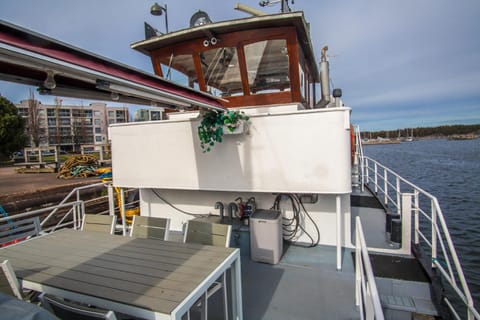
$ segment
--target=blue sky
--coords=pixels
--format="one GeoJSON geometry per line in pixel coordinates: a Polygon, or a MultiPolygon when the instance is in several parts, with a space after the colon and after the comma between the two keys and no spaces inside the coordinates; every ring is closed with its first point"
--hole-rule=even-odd
{"type": "MultiPolygon", "coordinates": [[[[479,0],[404,0],[400,1],[380,0],[296,0],[292,8],[296,10],[303,10],[310,24],[313,46],[319,60],[321,48],[328,43],[330,56],[331,79],[335,87],[342,88],[344,103],[352,108],[352,121],[360,126],[361,130],[377,130],[455,124],[480,124],[480,4],[479,0]]],[[[149,58],[129,48],[130,44],[144,38],[143,21],[147,22],[164,32],[164,18],[151,16],[148,9],[155,1],[139,0],[85,0],[79,1],[57,0],[17,0],[0,2],[0,18],[98,54],[153,73],[149,58]]],[[[232,9],[237,1],[185,0],[167,1],[170,32],[187,27],[191,14],[200,9],[206,11],[214,21],[245,17],[244,13],[232,9]]],[[[28,87],[0,81],[0,93],[15,103],[28,97],[28,87]]],[[[245,0],[244,4],[270,12],[277,12],[280,7],[260,8],[257,1],[245,0]]],[[[85,104],[89,102],[64,98],[64,103],[85,104]]],[[[53,103],[53,98],[42,98],[45,103],[53,103]]]]}

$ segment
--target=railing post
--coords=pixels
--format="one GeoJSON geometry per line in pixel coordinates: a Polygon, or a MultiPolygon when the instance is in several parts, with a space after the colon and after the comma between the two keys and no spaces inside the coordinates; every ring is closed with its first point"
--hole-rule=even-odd
{"type": "Polygon", "coordinates": [[[72,209],[73,221],[73,228],[74,230],[78,230],[78,221],[77,223],[78,216],[77,218],[78,205],[73,205],[72,209]]]}
{"type": "Polygon", "coordinates": [[[369,162],[367,158],[365,158],[365,168],[366,182],[369,186],[370,183],[369,172],[369,162]]]}
{"type": "Polygon", "coordinates": [[[126,234],[126,230],[125,211],[125,202],[124,189],[122,188],[120,188],[120,195],[121,203],[120,212],[122,219],[122,231],[124,237],[126,234]]]}
{"type": "Polygon", "coordinates": [[[388,205],[388,174],[386,168],[384,168],[384,203],[387,207],[388,205]]]}
{"type": "Polygon", "coordinates": [[[337,263],[337,270],[341,270],[342,268],[342,251],[341,247],[342,241],[342,214],[341,201],[341,197],[340,195],[336,195],[336,214],[337,218],[336,225],[337,232],[336,239],[337,263]]]}
{"type": "Polygon", "coordinates": [[[400,186],[400,181],[398,175],[396,178],[396,188],[397,208],[397,212],[401,213],[402,211],[401,193],[400,186]]]}
{"type": "Polygon", "coordinates": [[[115,214],[115,203],[113,187],[112,183],[109,183],[107,186],[107,190],[109,206],[109,215],[114,216],[115,214]]]}
{"type": "Polygon", "coordinates": [[[355,266],[356,288],[355,293],[356,291],[356,305],[361,307],[360,308],[360,313],[363,314],[363,307],[361,301],[361,275],[360,270],[361,256],[361,249],[358,226],[359,225],[358,220],[356,220],[355,229],[355,266]]]}
{"type": "Polygon", "coordinates": [[[415,205],[414,214],[414,232],[415,230],[414,237],[414,241],[415,245],[418,245],[419,243],[419,228],[420,230],[419,223],[419,194],[418,190],[415,189],[414,192],[414,207],[415,205]]]}
{"type": "Polygon", "coordinates": [[[360,159],[361,181],[361,191],[364,192],[365,188],[365,165],[364,163],[368,160],[364,159],[363,154],[360,155],[360,159]]]}
{"type": "Polygon", "coordinates": [[[85,202],[83,201],[81,201],[80,212],[79,212],[81,219],[82,223],[86,212],[85,207],[85,202]]]}
{"type": "Polygon", "coordinates": [[[378,194],[378,167],[376,161],[374,164],[374,184],[375,194],[378,194]]]}
{"type": "Polygon", "coordinates": [[[401,203],[402,213],[401,217],[402,221],[402,250],[404,254],[411,254],[411,231],[412,203],[412,194],[408,193],[402,193],[401,196],[401,203]]]}
{"type": "Polygon", "coordinates": [[[436,236],[437,219],[436,208],[433,199],[431,201],[431,235],[432,255],[432,268],[436,268],[435,263],[434,265],[433,261],[435,261],[437,257],[437,234],[436,236]]]}

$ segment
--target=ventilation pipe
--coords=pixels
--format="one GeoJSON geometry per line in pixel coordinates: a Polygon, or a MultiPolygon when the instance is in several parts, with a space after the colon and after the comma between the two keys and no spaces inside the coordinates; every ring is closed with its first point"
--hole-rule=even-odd
{"type": "Polygon", "coordinates": [[[326,107],[329,103],[331,99],[330,97],[329,74],[329,64],[327,60],[327,56],[326,51],[328,50],[328,46],[326,46],[322,48],[322,49],[320,65],[320,81],[322,98],[321,99],[315,106],[315,108],[322,108],[326,107]]]}
{"type": "Polygon", "coordinates": [[[235,9],[252,15],[253,16],[263,16],[267,14],[264,12],[240,3],[237,3],[234,8],[235,9]]]}

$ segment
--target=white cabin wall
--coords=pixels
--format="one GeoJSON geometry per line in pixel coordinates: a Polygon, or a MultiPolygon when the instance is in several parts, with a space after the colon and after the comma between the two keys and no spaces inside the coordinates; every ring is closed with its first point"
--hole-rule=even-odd
{"type": "MultiPolygon", "coordinates": [[[[228,216],[227,205],[240,196],[245,201],[254,195],[258,209],[271,209],[276,195],[269,193],[250,193],[228,192],[176,190],[158,189],[140,189],[140,203],[141,215],[157,217],[171,218],[170,229],[177,231],[182,231],[186,222],[196,217],[181,213],[164,202],[154,193],[154,191],[163,198],[180,209],[198,215],[219,215],[218,210],[214,209],[215,202],[220,201],[225,205],[225,216],[228,216]]],[[[310,215],[317,225],[320,232],[320,240],[319,244],[336,246],[336,220],[335,195],[318,195],[318,202],[311,204],[306,203],[305,206],[310,215]]],[[[345,195],[341,195],[342,217],[343,226],[342,231],[342,246],[351,247],[350,216],[350,200],[349,193],[345,195]]],[[[316,239],[316,231],[312,222],[307,219],[304,228],[316,239]]],[[[300,232],[295,241],[306,243],[311,243],[310,237],[300,232]]],[[[284,215],[291,216],[291,206],[289,201],[285,201],[282,205],[284,215]]]]}
{"type": "Polygon", "coordinates": [[[343,194],[351,192],[350,149],[350,108],[332,108],[328,109],[303,110],[294,112],[260,113],[259,109],[245,110],[250,116],[248,133],[224,136],[224,141],[214,146],[212,152],[202,153],[197,133],[200,119],[186,119],[116,125],[111,127],[113,181],[116,186],[143,188],[141,187],[187,190],[208,190],[217,191],[308,193],[333,194],[343,194]]]}

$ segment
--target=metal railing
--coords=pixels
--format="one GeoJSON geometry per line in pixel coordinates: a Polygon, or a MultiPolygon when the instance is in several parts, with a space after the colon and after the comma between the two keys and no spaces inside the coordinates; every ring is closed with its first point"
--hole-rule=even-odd
{"type": "MultiPolygon", "coordinates": [[[[43,208],[9,216],[0,218],[0,224],[5,223],[11,223],[15,224],[15,220],[16,221],[32,217],[42,216],[44,214],[53,210],[57,210],[65,208],[69,209],[66,213],[72,213],[77,217],[84,214],[84,201],[73,201],[71,202],[66,202],[55,206],[43,208]]],[[[58,228],[63,227],[68,227],[72,226],[73,222],[71,220],[70,222],[54,225],[56,226],[44,227],[41,224],[41,231],[44,233],[53,231],[58,228]]]]}
{"type": "Polygon", "coordinates": [[[94,203],[103,200],[108,200],[108,210],[96,211],[96,214],[108,214],[113,215],[118,214],[119,217],[122,217],[122,234],[127,235],[127,226],[124,219],[126,206],[137,205],[140,201],[126,202],[124,194],[135,189],[127,189],[119,188],[118,194],[121,198],[121,206],[117,206],[114,197],[114,188],[111,183],[105,183],[101,182],[93,184],[74,188],[61,202],[57,205],[13,215],[4,218],[0,218],[0,223],[38,216],[40,219],[41,232],[52,232],[58,229],[68,227],[79,229],[81,225],[86,208],[90,203],[94,203]],[[84,196],[85,191],[102,188],[107,189],[107,195],[103,195],[98,197],[93,198],[84,196]]]}
{"type": "Polygon", "coordinates": [[[372,319],[383,320],[384,316],[374,276],[373,271],[369,257],[360,217],[356,217],[356,221],[355,236],[356,240],[355,245],[355,268],[356,290],[356,305],[359,306],[361,319],[372,319]]]}
{"type": "MultiPolygon", "coordinates": [[[[431,257],[432,267],[439,271],[465,306],[468,320],[480,319],[480,315],[474,307],[474,302],[456,251],[437,198],[424,190],[403,178],[390,169],[364,155],[361,159],[361,177],[362,185],[368,186],[387,207],[400,215],[402,220],[402,248],[406,248],[410,254],[411,232],[410,220],[413,213],[413,222],[414,244],[426,246],[431,257]]],[[[445,302],[454,316],[461,319],[450,301],[445,296],[445,302]]]]}
{"type": "MultiPolygon", "coordinates": [[[[50,211],[51,210],[47,216],[41,220],[40,224],[42,227],[48,223],[53,218],[51,217],[56,217],[56,214],[61,207],[58,207],[71,200],[71,198],[75,197],[75,201],[81,201],[81,192],[85,190],[106,186],[102,183],[95,183],[97,184],[88,185],[74,188],[57,206],[50,207],[50,211]]],[[[51,228],[53,232],[57,228],[68,226],[73,224],[73,228],[78,228],[81,220],[76,212],[75,213],[73,208],[66,212],[63,216],[57,223],[57,225],[51,228]],[[73,216],[73,222],[69,222],[64,225],[64,221],[71,215],[73,216]]],[[[82,214],[85,210],[85,202],[93,201],[97,200],[103,197],[98,197],[100,198],[90,199],[83,202],[82,214]]]]}

